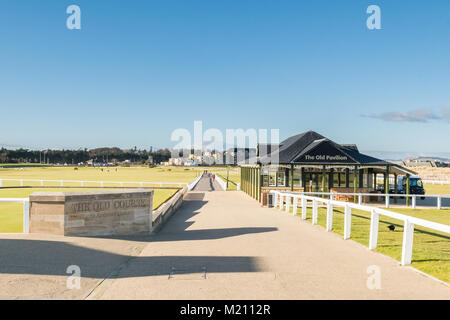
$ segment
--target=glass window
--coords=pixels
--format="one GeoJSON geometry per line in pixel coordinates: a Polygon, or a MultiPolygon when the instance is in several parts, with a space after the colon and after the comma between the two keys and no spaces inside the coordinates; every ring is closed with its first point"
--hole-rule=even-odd
{"type": "Polygon", "coordinates": [[[294,186],[297,187],[301,186],[301,170],[295,170],[294,168],[294,176],[293,178],[294,186]]]}
{"type": "Polygon", "coordinates": [[[345,187],[346,185],[346,178],[345,171],[344,173],[340,173],[340,187],[345,187]]]}
{"type": "Polygon", "coordinates": [[[268,178],[269,176],[269,186],[276,186],[276,172],[270,172],[268,178]]]}
{"type": "Polygon", "coordinates": [[[417,187],[415,186],[422,187],[423,187],[422,180],[420,179],[411,179],[410,177],[410,186],[417,187]]]}
{"type": "Polygon", "coordinates": [[[340,187],[341,179],[340,181],[341,174],[336,172],[334,172],[333,175],[333,187],[340,187]]]}
{"type": "Polygon", "coordinates": [[[283,172],[278,172],[278,186],[285,186],[285,173],[283,172]]]}
{"type": "Polygon", "coordinates": [[[353,187],[354,185],[353,186],[354,176],[354,171],[351,171],[349,174],[349,187],[353,187]]]}
{"type": "Polygon", "coordinates": [[[262,176],[263,182],[263,186],[267,187],[268,185],[269,187],[269,176],[266,174],[262,176]]]}

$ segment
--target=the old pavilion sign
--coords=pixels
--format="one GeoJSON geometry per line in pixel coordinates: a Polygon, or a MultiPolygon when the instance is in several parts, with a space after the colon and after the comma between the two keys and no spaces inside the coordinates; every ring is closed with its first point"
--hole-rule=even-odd
{"type": "Polygon", "coordinates": [[[357,163],[336,144],[328,140],[316,141],[315,145],[311,146],[303,151],[294,161],[294,163],[318,163],[323,164],[332,163],[330,164],[339,163],[357,163]]]}
{"type": "Polygon", "coordinates": [[[305,159],[309,161],[315,161],[313,160],[320,161],[347,161],[348,159],[348,157],[347,156],[335,155],[334,156],[330,155],[305,155],[305,159]]]}

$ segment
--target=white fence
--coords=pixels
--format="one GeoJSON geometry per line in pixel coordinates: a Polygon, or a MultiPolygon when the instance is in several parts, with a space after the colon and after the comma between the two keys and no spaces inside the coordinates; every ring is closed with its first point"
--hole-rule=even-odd
{"type": "Polygon", "coordinates": [[[285,208],[286,212],[290,212],[291,201],[293,208],[293,214],[296,215],[300,199],[301,213],[301,218],[305,221],[307,214],[307,201],[312,201],[312,224],[317,224],[318,218],[318,204],[322,203],[327,205],[326,228],[327,231],[332,231],[333,219],[333,207],[341,207],[345,208],[344,215],[344,239],[349,239],[351,236],[351,227],[352,209],[356,209],[369,212],[371,213],[369,243],[369,249],[373,250],[377,247],[379,220],[379,216],[382,215],[403,221],[404,225],[401,265],[411,265],[413,242],[414,226],[416,225],[428,228],[434,230],[450,234],[450,226],[429,221],[393,212],[378,208],[345,202],[309,196],[307,195],[276,191],[273,190],[269,192],[274,195],[274,207],[278,207],[281,211],[285,208]]]}
{"type": "MultiPolygon", "coordinates": [[[[392,198],[411,198],[411,208],[415,209],[417,206],[417,198],[431,198],[435,201],[435,205],[437,209],[442,209],[442,199],[450,199],[450,196],[437,194],[438,195],[427,195],[405,194],[396,194],[374,193],[340,193],[318,192],[302,192],[301,194],[307,195],[324,196],[328,196],[331,200],[335,196],[339,195],[342,196],[351,196],[356,197],[359,205],[363,204],[363,197],[378,197],[385,198],[384,203],[386,208],[390,208],[392,198]]],[[[293,194],[297,193],[291,192],[293,194]]]]}
{"type": "Polygon", "coordinates": [[[177,186],[179,187],[186,186],[190,183],[182,182],[133,182],[125,181],[127,182],[107,181],[92,181],[84,180],[86,181],[74,180],[54,180],[20,179],[0,179],[0,188],[4,186],[4,181],[12,181],[19,182],[19,186],[45,186],[45,183],[55,183],[62,187],[71,185],[75,184],[80,187],[84,187],[88,184],[96,184],[103,188],[107,184],[112,185],[110,184],[120,185],[121,188],[127,185],[139,185],[140,187],[149,186],[157,186],[161,187],[166,186],[177,186]],[[26,182],[37,182],[37,185],[26,185],[26,182]]]}
{"type": "Polygon", "coordinates": [[[29,199],[27,198],[0,198],[0,203],[23,203],[23,233],[28,233],[29,231],[29,199]]]}
{"type": "MultiPolygon", "coordinates": [[[[122,187],[126,184],[138,184],[142,187],[147,184],[157,184],[161,186],[164,185],[170,185],[187,186],[188,191],[192,190],[201,178],[202,174],[190,183],[184,183],[156,182],[122,182],[100,181],[83,181],[61,180],[41,180],[19,179],[0,179],[0,188],[2,185],[2,181],[20,181],[22,186],[24,186],[23,181],[39,181],[43,186],[43,182],[60,182],[60,186],[64,186],[64,183],[69,183],[71,182],[80,183],[82,187],[86,183],[99,183],[103,187],[105,183],[110,183],[121,184],[122,187]]],[[[30,213],[29,211],[30,207],[28,198],[0,198],[0,203],[23,203],[23,233],[29,233],[29,223],[30,213]]]]}
{"type": "Polygon", "coordinates": [[[215,177],[215,179],[219,184],[224,191],[227,191],[227,185],[225,181],[219,177],[220,176],[216,174],[215,177]]]}
{"type": "Polygon", "coordinates": [[[426,180],[426,179],[421,181],[425,184],[431,184],[435,185],[433,184],[440,185],[450,185],[450,181],[438,180],[426,180]]]}
{"type": "MultiPolygon", "coordinates": [[[[441,180],[435,179],[437,180],[427,179],[422,179],[423,184],[444,185],[450,185],[450,181],[448,180],[441,180]]],[[[394,184],[395,182],[395,178],[393,177],[389,177],[389,182],[390,184],[394,184]]],[[[377,183],[383,183],[384,185],[384,179],[377,178],[377,183]]]]}
{"type": "Polygon", "coordinates": [[[202,178],[203,174],[200,174],[196,179],[191,182],[192,183],[187,184],[188,191],[191,191],[197,184],[201,178],[202,178]]]}

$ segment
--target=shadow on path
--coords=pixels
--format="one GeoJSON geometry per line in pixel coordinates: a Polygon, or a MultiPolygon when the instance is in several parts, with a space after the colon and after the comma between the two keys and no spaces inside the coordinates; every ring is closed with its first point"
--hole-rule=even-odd
{"type": "MultiPolygon", "coordinates": [[[[72,237],[71,243],[65,242],[62,236],[60,241],[56,241],[21,239],[0,239],[0,274],[27,274],[69,276],[66,272],[68,266],[75,265],[80,267],[82,277],[95,278],[106,278],[123,263],[133,262],[133,266],[117,277],[130,277],[168,274],[171,267],[176,266],[191,269],[196,272],[202,267],[206,267],[209,272],[255,272],[260,270],[258,266],[258,258],[241,256],[168,256],[138,257],[131,255],[109,252],[103,246],[105,239],[115,239],[137,241],[145,243],[168,241],[197,240],[218,239],[248,234],[277,231],[275,227],[260,228],[256,227],[236,228],[220,228],[200,230],[185,230],[196,221],[187,221],[196,216],[201,208],[208,202],[204,200],[204,193],[191,193],[186,196],[186,200],[176,213],[159,233],[153,235],[104,237],[79,237],[80,242],[88,243],[90,247],[75,243],[78,237],[72,237]]],[[[114,251],[114,245],[109,244],[111,251],[114,251]]]]}
{"type": "Polygon", "coordinates": [[[103,279],[107,277],[122,264],[129,261],[133,261],[132,266],[116,276],[117,278],[139,277],[169,274],[172,267],[185,270],[185,273],[199,272],[203,266],[210,272],[256,272],[261,270],[258,257],[234,256],[169,256],[137,257],[112,253],[96,249],[84,247],[69,243],[56,241],[27,240],[17,239],[0,240],[0,274],[22,274],[41,275],[70,276],[66,272],[68,266],[75,265],[80,267],[82,277],[103,279]]]}

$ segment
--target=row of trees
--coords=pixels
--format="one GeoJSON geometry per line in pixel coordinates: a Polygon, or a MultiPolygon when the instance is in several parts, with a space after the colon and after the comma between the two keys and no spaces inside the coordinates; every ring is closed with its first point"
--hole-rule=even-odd
{"type": "Polygon", "coordinates": [[[49,150],[39,151],[23,149],[9,150],[4,148],[0,149],[0,163],[49,163],[54,164],[58,163],[63,164],[76,164],[92,160],[96,162],[121,162],[127,160],[131,162],[145,163],[152,159],[155,164],[166,161],[170,158],[171,154],[169,149],[162,149],[155,151],[151,150],[139,150],[135,147],[134,149],[123,150],[119,148],[102,148],[78,150],[49,150]]]}

